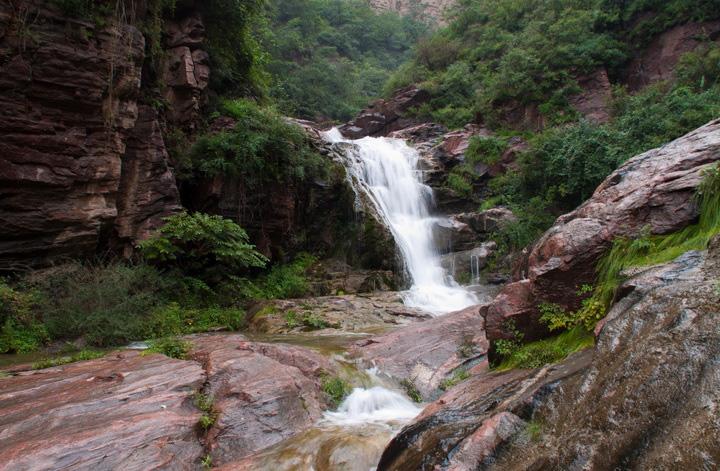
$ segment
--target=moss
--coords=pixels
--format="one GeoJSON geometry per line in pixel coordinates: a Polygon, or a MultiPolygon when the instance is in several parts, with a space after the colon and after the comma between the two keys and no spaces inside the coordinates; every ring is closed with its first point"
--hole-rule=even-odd
{"type": "Polygon", "coordinates": [[[145,351],[151,353],[159,353],[167,356],[171,358],[179,359],[183,360],[187,358],[192,346],[190,342],[175,338],[160,338],[150,342],[149,349],[145,351]]]}
{"type": "Polygon", "coordinates": [[[517,346],[510,351],[506,352],[502,361],[494,368],[501,371],[519,368],[537,368],[546,364],[559,362],[571,354],[590,347],[594,346],[594,336],[582,326],[578,326],[555,337],[517,346]]]}
{"type": "Polygon", "coordinates": [[[422,396],[416,386],[413,380],[409,379],[403,379],[400,384],[403,388],[408,397],[413,401],[417,403],[422,403],[422,396]]]}
{"type": "Polygon", "coordinates": [[[446,379],[441,382],[440,387],[443,391],[445,391],[451,388],[470,377],[470,374],[466,370],[462,369],[455,372],[452,377],[446,379]]]}

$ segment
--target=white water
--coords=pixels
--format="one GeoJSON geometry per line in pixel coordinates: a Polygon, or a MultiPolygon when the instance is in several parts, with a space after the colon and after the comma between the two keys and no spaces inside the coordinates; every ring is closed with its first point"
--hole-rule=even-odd
{"type": "Polygon", "coordinates": [[[327,424],[346,426],[362,425],[370,423],[391,423],[396,422],[403,423],[408,422],[420,413],[421,409],[401,394],[384,388],[379,385],[368,389],[362,388],[355,388],[351,394],[346,398],[335,412],[325,412],[323,421],[327,424]]]}
{"type": "Polygon", "coordinates": [[[440,265],[438,255],[433,240],[433,228],[437,220],[429,215],[429,203],[432,199],[432,190],[422,182],[420,173],[417,169],[419,157],[417,152],[400,139],[367,137],[357,140],[345,140],[336,128],[326,132],[326,139],[332,142],[351,142],[357,146],[356,154],[348,156],[348,170],[362,191],[367,195],[390,229],[399,248],[413,285],[404,295],[405,305],[419,308],[434,314],[442,314],[458,310],[477,303],[475,295],[460,287],[440,265]]]}

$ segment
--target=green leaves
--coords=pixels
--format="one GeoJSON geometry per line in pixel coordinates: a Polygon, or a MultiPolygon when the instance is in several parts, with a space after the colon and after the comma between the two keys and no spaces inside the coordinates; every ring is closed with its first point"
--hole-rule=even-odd
{"type": "Polygon", "coordinates": [[[256,267],[264,267],[268,260],[256,250],[254,245],[250,244],[247,233],[239,226],[231,220],[200,213],[182,213],[166,218],[166,223],[157,234],[139,245],[141,252],[147,260],[167,269],[174,268],[178,269],[187,276],[193,276],[211,284],[217,283],[227,276],[238,273],[247,268],[256,267]]]}

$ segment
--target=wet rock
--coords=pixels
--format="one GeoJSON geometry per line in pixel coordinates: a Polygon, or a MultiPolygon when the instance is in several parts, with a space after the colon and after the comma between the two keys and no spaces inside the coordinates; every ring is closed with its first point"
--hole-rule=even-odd
{"type": "Polygon", "coordinates": [[[351,139],[357,139],[367,136],[381,136],[386,135],[393,131],[417,124],[413,119],[403,118],[403,114],[411,108],[415,108],[429,100],[430,93],[413,85],[399,90],[388,100],[377,100],[355,118],[338,129],[344,136],[351,139]]]}
{"type": "Polygon", "coordinates": [[[194,429],[202,413],[192,404],[193,393],[202,387],[205,375],[198,363],[171,359],[157,354],[142,356],[135,352],[112,353],[101,359],[30,372],[0,380],[0,454],[3,458],[0,468],[10,470],[74,469],[79,470],[118,469],[135,470],[158,469],[197,469],[203,448],[194,429]]]}
{"type": "Polygon", "coordinates": [[[522,340],[531,341],[546,336],[548,332],[545,326],[540,323],[538,319],[540,314],[537,309],[537,301],[532,289],[532,283],[528,280],[522,280],[517,282],[510,283],[504,286],[495,298],[483,311],[486,321],[485,328],[488,339],[492,341],[498,339],[521,340],[516,338],[518,334],[522,335],[522,340]]]}
{"type": "Polygon", "coordinates": [[[497,249],[497,244],[493,241],[481,243],[483,244],[470,250],[454,252],[441,256],[440,260],[441,266],[457,280],[467,279],[477,282],[479,278],[480,271],[484,269],[487,265],[489,260],[497,249]]]}
{"type": "Polygon", "coordinates": [[[675,26],[655,37],[645,50],[633,60],[628,68],[626,80],[631,90],[636,91],[651,84],[664,80],[669,80],[673,78],[678,62],[683,54],[694,50],[708,38],[712,38],[717,43],[720,30],[720,21],[713,21],[694,23],[692,22],[675,26]]]}
{"type": "Polygon", "coordinates": [[[668,264],[649,268],[620,286],[622,297],[617,301],[599,332],[596,348],[589,368],[580,375],[562,382],[537,404],[532,420],[542,424],[540,438],[530,443],[517,443],[505,450],[491,469],[537,469],[560,470],[571,469],[581,462],[584,469],[714,469],[720,465],[719,430],[717,425],[720,402],[720,379],[717,374],[717,363],[720,356],[720,341],[717,281],[719,274],[720,240],[716,239],[709,252],[689,252],[668,264]]]}
{"type": "Polygon", "coordinates": [[[562,380],[575,377],[587,367],[592,352],[584,352],[570,358],[563,364],[534,370],[516,370],[505,372],[483,372],[462,382],[428,405],[414,421],[395,436],[385,450],[378,466],[378,471],[397,470],[468,470],[483,469],[487,461],[492,462],[498,450],[525,428],[525,423],[534,404],[543,397],[562,380]]]}
{"type": "Polygon", "coordinates": [[[309,268],[307,276],[309,280],[311,296],[316,297],[321,296],[365,293],[370,293],[378,291],[392,291],[397,289],[398,282],[393,272],[388,270],[369,270],[357,269],[340,260],[331,259],[320,261],[309,268]]]}
{"type": "Polygon", "coordinates": [[[480,306],[474,306],[466,309],[414,324],[384,335],[359,341],[350,349],[351,355],[361,359],[366,365],[378,367],[380,371],[400,380],[411,381],[424,398],[429,398],[436,394],[439,384],[458,368],[470,368],[478,364],[486,365],[486,354],[489,347],[484,331],[484,320],[480,312],[480,306]]]}
{"type": "Polygon", "coordinates": [[[446,219],[439,219],[435,227],[435,245],[446,252],[454,252],[472,250],[481,243],[488,240],[490,235],[506,225],[516,221],[515,215],[508,209],[500,207],[480,212],[468,212],[456,214],[446,219]]]}
{"type": "Polygon", "coordinates": [[[327,333],[327,328],[340,330],[344,332],[373,332],[379,329],[385,329],[399,325],[405,325],[415,321],[429,318],[428,314],[404,305],[400,294],[395,291],[361,295],[344,295],[288,300],[275,300],[258,306],[250,312],[249,330],[254,333],[275,334],[319,329],[318,334],[327,333]],[[303,320],[307,315],[322,322],[326,329],[322,329],[320,323],[316,326],[306,325],[303,320]],[[290,314],[294,320],[292,324],[288,321],[290,314]]]}
{"type": "Polygon", "coordinates": [[[205,394],[214,398],[213,407],[219,416],[205,438],[214,464],[221,464],[240,459],[273,445],[311,426],[320,418],[323,410],[327,405],[321,389],[321,377],[323,373],[332,374],[335,370],[325,357],[306,348],[282,344],[267,344],[248,342],[241,336],[206,335],[194,337],[193,356],[202,362],[206,371],[208,384],[204,390],[205,394]]]}

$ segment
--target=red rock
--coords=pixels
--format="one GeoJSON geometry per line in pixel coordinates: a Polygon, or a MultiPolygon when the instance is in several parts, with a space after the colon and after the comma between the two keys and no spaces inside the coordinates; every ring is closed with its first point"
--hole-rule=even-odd
{"type": "Polygon", "coordinates": [[[532,290],[532,283],[528,280],[523,280],[505,285],[497,296],[484,310],[486,335],[490,341],[502,339],[532,341],[547,334],[547,330],[541,326],[538,321],[539,314],[537,308],[538,303],[532,290]],[[516,331],[523,335],[523,339],[516,339],[516,331]]]}
{"type": "Polygon", "coordinates": [[[480,427],[468,437],[463,440],[456,452],[452,455],[446,468],[449,471],[472,471],[477,470],[485,459],[492,456],[499,445],[507,441],[527,426],[525,422],[517,416],[509,412],[501,412],[483,421],[480,427]]]}
{"type": "Polygon", "coordinates": [[[369,366],[376,366],[381,371],[401,380],[411,380],[425,399],[433,396],[442,381],[455,370],[461,367],[468,367],[483,359],[489,347],[484,330],[484,320],[480,312],[481,306],[473,306],[460,311],[407,326],[394,332],[358,342],[349,350],[352,355],[360,358],[369,366]],[[469,346],[473,352],[467,357],[463,352],[463,346],[469,346]]]}
{"type": "Polygon", "coordinates": [[[416,107],[429,100],[430,96],[429,92],[418,88],[413,85],[396,91],[392,98],[385,100],[381,99],[373,103],[352,120],[339,128],[342,134],[348,138],[355,139],[367,136],[377,136],[386,135],[394,131],[405,128],[417,123],[411,119],[403,119],[402,114],[412,108],[416,107]]]}
{"type": "Polygon", "coordinates": [[[634,59],[629,66],[627,82],[631,90],[638,90],[655,82],[673,79],[677,63],[684,53],[693,51],[703,42],[703,38],[712,37],[717,41],[717,35],[720,31],[720,20],[700,23],[687,23],[676,26],[658,35],[647,47],[644,52],[634,59]]]}
{"type": "Polygon", "coordinates": [[[589,75],[580,77],[577,80],[578,84],[582,91],[569,99],[570,104],[574,109],[588,120],[597,123],[606,123],[610,118],[610,106],[612,99],[612,88],[606,70],[603,68],[589,75]]]}
{"type": "Polygon", "coordinates": [[[244,458],[281,441],[311,426],[319,419],[326,404],[320,385],[321,373],[333,373],[334,369],[325,357],[308,349],[284,344],[259,344],[248,342],[241,336],[206,335],[195,337],[193,355],[201,359],[206,369],[208,385],[204,392],[214,398],[213,406],[218,416],[206,439],[214,464],[219,465],[244,458]]]}
{"type": "Polygon", "coordinates": [[[101,359],[26,373],[0,380],[0,468],[10,470],[83,469],[122,469],[126,470],[167,469],[197,469],[203,450],[195,431],[201,412],[191,404],[193,393],[202,387],[206,375],[197,363],[170,359],[160,355],[141,356],[135,351],[109,355],[101,359]]]}

